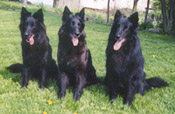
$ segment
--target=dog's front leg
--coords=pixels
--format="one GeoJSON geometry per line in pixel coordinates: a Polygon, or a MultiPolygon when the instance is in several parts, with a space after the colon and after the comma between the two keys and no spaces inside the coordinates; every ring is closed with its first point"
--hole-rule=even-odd
{"type": "Polygon", "coordinates": [[[76,79],[75,89],[74,98],[75,101],[79,100],[83,92],[83,88],[85,85],[85,81],[84,72],[80,71],[82,72],[77,71],[75,75],[76,79]]]}
{"type": "Polygon", "coordinates": [[[66,94],[66,89],[69,84],[69,80],[68,77],[65,72],[59,71],[59,83],[60,91],[58,95],[58,99],[64,98],[66,94]]]}
{"type": "Polygon", "coordinates": [[[44,67],[41,71],[41,75],[40,84],[40,89],[44,89],[45,88],[44,84],[45,86],[46,76],[46,69],[44,67]]]}
{"type": "Polygon", "coordinates": [[[134,98],[136,92],[135,87],[132,81],[131,80],[128,84],[128,86],[125,93],[124,98],[124,104],[128,105],[129,106],[130,106],[134,98]]]}
{"type": "Polygon", "coordinates": [[[117,83],[115,79],[112,74],[108,73],[106,74],[109,75],[110,75],[110,80],[109,78],[110,82],[108,85],[109,87],[108,86],[109,89],[110,101],[112,104],[115,99],[116,99],[117,95],[116,83],[117,83]]]}
{"type": "Polygon", "coordinates": [[[22,72],[21,72],[23,80],[22,78],[22,88],[23,88],[27,87],[29,79],[29,68],[28,67],[24,65],[22,69],[22,72]]]}

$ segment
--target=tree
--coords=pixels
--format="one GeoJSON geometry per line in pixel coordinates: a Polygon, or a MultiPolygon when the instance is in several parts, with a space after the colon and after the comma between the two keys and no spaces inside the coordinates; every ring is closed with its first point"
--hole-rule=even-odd
{"type": "Polygon", "coordinates": [[[109,19],[110,11],[110,0],[108,0],[107,7],[107,25],[109,23],[109,19]]]}
{"type": "Polygon", "coordinates": [[[132,13],[136,11],[137,11],[137,5],[139,0],[134,0],[133,5],[132,13]]]}
{"type": "Polygon", "coordinates": [[[148,13],[149,9],[150,0],[147,0],[147,6],[145,14],[145,22],[147,22],[148,13]]]}
{"type": "Polygon", "coordinates": [[[59,0],[53,0],[53,6],[54,8],[58,8],[59,4],[59,0]]]}
{"type": "Polygon", "coordinates": [[[173,26],[174,28],[173,23],[175,23],[174,15],[175,13],[174,7],[175,5],[175,1],[173,0],[169,0],[168,2],[167,4],[166,1],[165,0],[161,0],[160,4],[161,2],[161,7],[163,19],[163,29],[165,33],[171,33],[169,32],[173,31],[173,26]],[[166,3],[167,5],[168,3],[169,8],[166,8],[166,3]]]}
{"type": "Polygon", "coordinates": [[[167,19],[166,13],[166,9],[165,5],[166,7],[165,0],[161,0],[161,7],[163,19],[163,27],[165,31],[167,27],[167,19]]]}
{"type": "Polygon", "coordinates": [[[21,3],[25,5],[27,4],[27,0],[21,0],[21,3]]]}
{"type": "Polygon", "coordinates": [[[174,11],[175,1],[173,0],[169,0],[170,7],[169,14],[168,26],[168,30],[171,31],[173,27],[174,15],[175,9],[174,11]]]}

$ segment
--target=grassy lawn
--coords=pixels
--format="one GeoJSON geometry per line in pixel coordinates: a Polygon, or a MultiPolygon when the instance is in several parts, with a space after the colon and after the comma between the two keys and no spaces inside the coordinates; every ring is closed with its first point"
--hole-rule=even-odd
{"type": "MultiPolygon", "coordinates": [[[[24,89],[21,89],[21,74],[15,74],[11,73],[4,68],[14,63],[22,63],[21,50],[21,40],[19,28],[18,28],[20,16],[20,12],[22,5],[18,3],[14,2],[10,2],[0,1],[0,70],[0,114],[43,114],[43,112],[47,112],[47,114],[74,114],[75,112],[78,114],[174,114],[175,112],[175,62],[175,39],[169,36],[156,34],[142,31],[139,32],[139,35],[141,42],[143,54],[145,58],[145,70],[147,74],[147,78],[155,76],[159,76],[166,80],[169,84],[169,87],[158,89],[154,89],[148,92],[142,97],[138,94],[130,107],[123,105],[121,96],[115,100],[113,104],[110,104],[106,89],[103,85],[99,84],[84,89],[84,93],[79,101],[75,102],[73,99],[73,89],[71,88],[67,89],[67,93],[66,97],[62,100],[57,100],[57,95],[58,87],[55,80],[49,80],[49,83],[45,90],[40,90],[38,84],[37,80],[30,80],[29,83],[28,88],[24,89]],[[48,100],[52,100],[52,104],[48,105],[48,100]]],[[[86,26],[85,30],[87,35],[87,44],[92,53],[93,63],[97,71],[97,76],[104,79],[105,73],[105,49],[107,45],[107,41],[108,35],[110,31],[110,26],[94,23],[96,22],[86,22],[86,26]]],[[[57,16],[53,14],[48,11],[49,9],[45,8],[44,13],[45,24],[47,28],[47,33],[50,39],[50,43],[52,46],[54,59],[58,58],[57,57],[57,50],[58,38],[57,34],[58,30],[61,25],[61,16],[57,16]]],[[[30,5],[26,7],[32,12],[36,11],[39,7],[30,5]]]]}

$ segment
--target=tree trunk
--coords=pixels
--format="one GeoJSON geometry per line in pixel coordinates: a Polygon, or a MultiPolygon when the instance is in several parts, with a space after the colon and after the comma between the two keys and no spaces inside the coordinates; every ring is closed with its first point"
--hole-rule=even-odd
{"type": "Polygon", "coordinates": [[[162,10],[163,22],[163,28],[166,33],[167,31],[167,20],[166,9],[165,4],[166,6],[165,1],[166,0],[161,0],[161,6],[162,10]]]}
{"type": "Polygon", "coordinates": [[[21,3],[25,5],[27,4],[27,0],[21,0],[21,3]]]}
{"type": "Polygon", "coordinates": [[[53,0],[53,6],[54,8],[58,8],[59,4],[59,0],[53,0]]]}
{"type": "Polygon", "coordinates": [[[147,0],[147,6],[145,14],[145,22],[147,22],[148,13],[149,9],[150,0],[147,0]]]}
{"type": "Polygon", "coordinates": [[[133,6],[132,13],[136,11],[137,11],[137,5],[139,0],[134,0],[133,6]]]}
{"type": "Polygon", "coordinates": [[[173,20],[174,14],[173,16],[174,12],[174,4],[175,4],[174,0],[169,0],[170,9],[169,13],[169,17],[168,22],[167,31],[171,31],[173,27],[173,22],[174,18],[173,20]]]}
{"type": "Polygon", "coordinates": [[[110,0],[108,0],[107,7],[107,25],[109,22],[109,15],[110,11],[109,13],[110,7],[110,0]]]}
{"type": "MultiPolygon", "coordinates": [[[[174,15],[173,19],[174,17],[173,24],[173,29],[172,27],[173,31],[172,29],[174,38],[175,36],[175,9],[174,11],[174,15]]],[[[175,6],[175,3],[174,4],[175,6]]]]}

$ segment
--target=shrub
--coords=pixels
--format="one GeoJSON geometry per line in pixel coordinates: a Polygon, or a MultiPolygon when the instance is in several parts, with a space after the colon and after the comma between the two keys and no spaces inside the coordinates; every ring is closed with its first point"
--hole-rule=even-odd
{"type": "Polygon", "coordinates": [[[153,26],[152,22],[143,22],[139,25],[139,29],[142,30],[146,30],[150,28],[151,28],[155,27],[153,26]]]}

